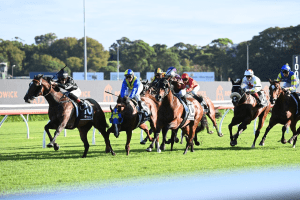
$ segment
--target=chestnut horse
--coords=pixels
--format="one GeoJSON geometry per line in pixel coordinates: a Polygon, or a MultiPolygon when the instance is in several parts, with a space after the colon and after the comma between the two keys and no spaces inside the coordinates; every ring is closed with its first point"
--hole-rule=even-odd
{"type": "MultiPolygon", "coordinates": [[[[283,124],[282,130],[282,134],[281,143],[286,145],[286,141],[284,136],[286,129],[290,126],[291,129],[293,133],[293,135],[296,135],[296,125],[298,120],[295,118],[297,111],[297,105],[295,99],[297,98],[293,97],[291,93],[287,90],[287,91],[281,88],[280,83],[280,82],[269,79],[270,85],[269,89],[270,95],[270,100],[272,104],[276,103],[275,104],[272,110],[272,116],[271,116],[269,124],[261,141],[260,144],[262,146],[264,145],[266,138],[267,135],[271,128],[277,124],[278,123],[283,124]]],[[[295,137],[294,143],[297,140],[295,137]]],[[[289,141],[291,143],[292,143],[290,139],[289,141]]],[[[292,146],[295,147],[294,145],[292,146]]]]}
{"type": "Polygon", "coordinates": [[[241,87],[242,80],[241,80],[234,82],[231,78],[232,86],[232,93],[230,97],[232,98],[232,102],[234,106],[234,115],[230,124],[228,125],[230,133],[230,141],[231,139],[230,145],[233,146],[237,145],[237,140],[240,134],[247,129],[247,125],[249,125],[250,124],[252,120],[256,119],[256,117],[259,117],[259,122],[258,127],[255,133],[255,138],[252,145],[252,148],[255,148],[255,144],[258,136],[259,136],[261,128],[262,128],[265,120],[269,112],[271,107],[271,103],[269,102],[269,98],[268,94],[263,91],[261,92],[264,92],[267,99],[267,105],[263,107],[256,107],[257,103],[255,97],[254,97],[250,94],[245,93],[241,87]],[[232,126],[239,124],[237,133],[234,135],[232,135],[232,126]]]}
{"type": "Polygon", "coordinates": [[[40,96],[44,96],[49,104],[48,114],[50,121],[45,127],[45,131],[47,132],[50,142],[46,147],[54,147],[55,151],[59,149],[59,145],[55,142],[60,133],[64,129],[72,129],[76,128],[79,130],[81,139],[84,144],[85,149],[82,157],[85,158],[89,149],[89,144],[87,138],[87,134],[92,126],[99,130],[104,138],[106,145],[106,152],[110,152],[115,155],[110,145],[109,136],[106,131],[107,125],[104,113],[100,106],[95,100],[91,99],[85,99],[92,105],[94,113],[93,120],[82,120],[76,123],[76,109],[70,99],[62,93],[57,91],[52,87],[50,79],[44,79],[42,74],[34,77],[30,84],[27,92],[24,98],[25,102],[31,103],[34,98],[40,96]],[[50,134],[49,129],[56,129],[54,137],[50,134]]]}
{"type": "MultiPolygon", "coordinates": [[[[157,87],[157,93],[155,97],[157,101],[161,101],[161,105],[158,110],[157,122],[155,132],[155,137],[154,142],[159,136],[159,134],[162,128],[168,126],[169,129],[176,130],[180,128],[182,129],[184,135],[188,135],[188,139],[186,147],[184,154],[186,154],[189,147],[191,147],[191,151],[194,152],[193,141],[197,127],[202,118],[203,114],[203,109],[199,102],[195,99],[191,97],[186,98],[189,101],[193,103],[194,109],[195,117],[194,115],[194,120],[188,120],[188,119],[184,122],[183,116],[185,111],[184,107],[179,100],[173,93],[174,91],[174,87],[169,81],[169,79],[163,78],[158,81],[157,87]]],[[[166,142],[164,136],[163,138],[162,146],[166,142]]],[[[172,132],[172,138],[174,133],[172,132]]]]}
{"type": "MultiPolygon", "coordinates": [[[[149,131],[148,127],[145,123],[139,124],[140,120],[139,119],[138,111],[133,101],[128,99],[128,97],[121,98],[121,96],[118,96],[117,103],[113,110],[110,106],[112,115],[111,119],[111,123],[112,123],[111,127],[107,130],[108,134],[113,133],[114,133],[115,137],[118,138],[121,131],[126,131],[127,137],[126,145],[125,146],[126,154],[129,155],[130,149],[130,143],[132,135],[132,131],[136,128],[138,127],[140,128],[147,133],[148,138],[152,141],[152,139],[150,135],[149,136],[149,131]],[[114,118],[118,118],[118,121],[114,120],[114,118]]],[[[153,101],[148,101],[145,97],[141,97],[141,100],[147,105],[150,110],[152,117],[152,114],[156,115],[157,111],[156,106],[153,101]]],[[[151,121],[150,124],[151,126],[151,121]]]]}

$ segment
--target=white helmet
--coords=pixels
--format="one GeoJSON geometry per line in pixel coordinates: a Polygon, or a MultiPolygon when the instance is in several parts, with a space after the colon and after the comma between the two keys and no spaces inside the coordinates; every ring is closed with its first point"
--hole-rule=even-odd
{"type": "Polygon", "coordinates": [[[249,76],[253,77],[254,73],[253,70],[249,69],[247,69],[244,74],[244,76],[249,76]]]}

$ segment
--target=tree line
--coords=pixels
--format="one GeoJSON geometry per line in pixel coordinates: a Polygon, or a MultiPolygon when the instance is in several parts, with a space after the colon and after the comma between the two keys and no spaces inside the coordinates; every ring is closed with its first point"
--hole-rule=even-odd
{"type": "MultiPolygon", "coordinates": [[[[110,46],[109,50],[105,50],[101,43],[94,39],[87,37],[87,68],[89,72],[104,72],[105,79],[109,79],[109,72],[116,72],[118,67],[117,59],[119,51],[119,63],[121,72],[129,68],[140,73],[142,78],[146,78],[146,72],[154,71],[158,67],[166,71],[168,67],[173,66],[181,73],[184,71],[207,72],[215,72],[215,77],[216,81],[227,81],[228,77],[237,78],[242,78],[244,72],[247,67],[247,45],[249,49],[249,68],[254,69],[254,74],[261,78],[263,81],[267,78],[275,79],[280,70],[281,66],[288,62],[292,66],[292,56],[300,53],[300,25],[282,28],[272,27],[264,30],[250,40],[235,44],[229,38],[219,38],[204,46],[187,44],[180,42],[171,47],[164,44],[156,44],[152,46],[142,40],[131,41],[128,37],[122,37],[110,46]]],[[[84,38],[78,39],[71,37],[67,37],[62,39],[58,39],[55,33],[47,33],[47,34],[35,37],[35,44],[29,45],[23,44],[21,39],[17,37],[13,41],[0,39],[0,62],[8,62],[8,72],[14,64],[14,76],[28,76],[30,72],[56,72],[66,65],[68,73],[84,71],[84,38]]]]}

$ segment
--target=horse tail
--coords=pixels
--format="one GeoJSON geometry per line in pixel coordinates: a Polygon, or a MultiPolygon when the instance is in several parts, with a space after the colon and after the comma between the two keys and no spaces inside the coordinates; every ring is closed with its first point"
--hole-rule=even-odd
{"type": "Polygon", "coordinates": [[[221,117],[223,115],[218,111],[220,110],[216,110],[215,115],[216,120],[217,119],[221,117]]]}
{"type": "Polygon", "coordinates": [[[200,125],[196,128],[196,132],[194,133],[198,133],[202,131],[203,131],[208,124],[207,119],[205,114],[204,113],[200,122],[200,125]]]}

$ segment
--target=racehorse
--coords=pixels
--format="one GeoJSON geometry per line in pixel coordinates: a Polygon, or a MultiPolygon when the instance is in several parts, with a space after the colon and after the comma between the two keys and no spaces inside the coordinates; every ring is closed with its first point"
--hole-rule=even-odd
{"type": "MultiPolygon", "coordinates": [[[[152,139],[149,133],[149,130],[147,125],[139,118],[138,111],[133,101],[126,97],[121,98],[121,96],[118,96],[117,103],[113,110],[110,106],[112,115],[111,119],[111,123],[112,123],[111,127],[107,130],[108,134],[113,133],[114,133],[115,137],[118,138],[121,131],[126,131],[127,137],[126,145],[125,146],[126,154],[129,155],[130,149],[130,143],[132,135],[132,131],[136,128],[138,127],[140,128],[147,133],[147,135],[150,141],[152,141],[152,139]],[[116,119],[117,117],[117,120],[113,120],[116,119]]],[[[141,97],[142,101],[147,105],[150,110],[151,113],[156,114],[155,106],[152,101],[147,101],[146,102],[145,97],[141,97]]]]}
{"type": "Polygon", "coordinates": [[[256,107],[257,103],[255,97],[254,97],[250,94],[245,93],[243,89],[241,87],[242,80],[235,81],[235,83],[231,78],[232,86],[232,93],[230,97],[232,98],[232,102],[234,106],[234,115],[230,124],[228,125],[230,133],[230,141],[231,139],[230,145],[233,146],[237,145],[237,139],[241,133],[247,129],[247,124],[248,126],[251,122],[253,120],[257,117],[259,117],[259,122],[258,127],[255,133],[255,138],[252,145],[252,148],[255,148],[255,144],[258,136],[259,136],[261,128],[262,128],[265,120],[269,112],[271,107],[271,103],[269,102],[269,98],[268,94],[263,91],[264,92],[267,99],[267,105],[263,107],[256,107]],[[232,135],[232,126],[239,124],[237,133],[234,135],[232,135]]]}
{"type": "MultiPolygon", "coordinates": [[[[296,135],[296,125],[298,120],[295,117],[298,111],[297,110],[297,106],[298,108],[296,101],[295,101],[297,97],[292,96],[292,94],[287,90],[282,89],[280,85],[280,82],[269,79],[270,85],[269,90],[271,103],[273,104],[275,103],[272,110],[272,115],[270,119],[269,124],[261,141],[260,144],[262,146],[264,145],[266,138],[267,135],[271,128],[277,124],[278,123],[283,124],[282,130],[282,134],[281,143],[283,144],[287,143],[286,142],[284,135],[286,130],[290,125],[290,127],[293,133],[293,135],[296,135]]],[[[297,140],[295,137],[294,144],[295,142],[297,140]]],[[[291,143],[291,140],[288,141],[291,143]]]]}
{"type": "Polygon", "coordinates": [[[76,118],[76,108],[71,101],[67,96],[60,92],[58,88],[51,85],[51,78],[45,79],[42,74],[41,74],[34,77],[34,78],[30,84],[27,92],[24,98],[25,102],[29,103],[36,97],[40,96],[44,96],[47,101],[49,105],[48,115],[50,120],[48,124],[44,127],[51,142],[46,147],[54,147],[55,151],[59,149],[59,145],[55,142],[60,133],[64,129],[72,129],[76,128],[79,130],[81,139],[84,144],[84,152],[82,158],[85,158],[89,149],[89,144],[87,138],[87,134],[92,126],[99,130],[104,138],[106,145],[106,153],[110,152],[115,155],[110,145],[109,136],[106,131],[107,125],[104,113],[99,104],[94,100],[90,98],[86,99],[92,106],[94,115],[92,120],[80,120],[79,122],[76,118]],[[55,133],[53,138],[48,129],[56,129],[55,133]]]}
{"type": "MultiPolygon", "coordinates": [[[[169,81],[169,79],[163,78],[159,80],[157,89],[156,100],[161,102],[161,106],[159,107],[158,112],[155,136],[154,141],[159,137],[160,130],[164,127],[168,126],[169,129],[176,130],[179,128],[181,128],[183,132],[183,135],[188,135],[188,139],[186,147],[184,154],[186,154],[189,147],[191,147],[191,151],[194,152],[193,141],[196,129],[203,115],[203,111],[202,107],[199,102],[195,99],[190,97],[187,98],[188,101],[192,102],[194,109],[194,120],[193,120],[183,119],[184,113],[184,107],[181,103],[178,98],[174,96],[173,91],[174,93],[174,87],[169,81]]],[[[164,136],[163,138],[162,146],[166,142],[164,136]]]]}

